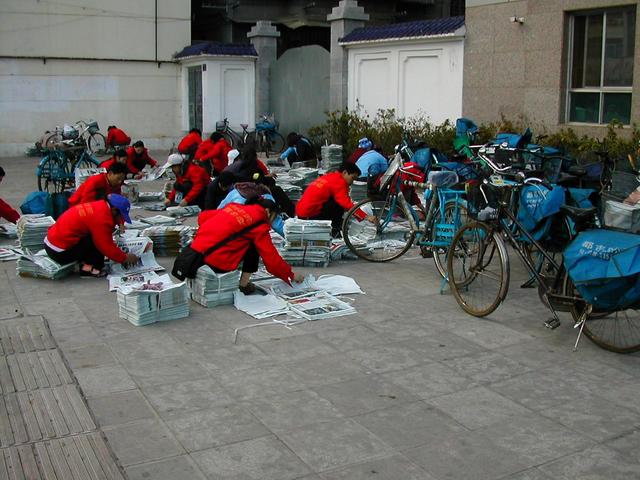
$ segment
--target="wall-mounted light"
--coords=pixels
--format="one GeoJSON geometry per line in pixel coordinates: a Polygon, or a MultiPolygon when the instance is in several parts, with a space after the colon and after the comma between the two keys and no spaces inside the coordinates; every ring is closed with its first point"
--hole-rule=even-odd
{"type": "Polygon", "coordinates": [[[524,17],[521,17],[513,16],[509,18],[512,23],[517,23],[521,25],[523,24],[525,20],[524,17]]]}

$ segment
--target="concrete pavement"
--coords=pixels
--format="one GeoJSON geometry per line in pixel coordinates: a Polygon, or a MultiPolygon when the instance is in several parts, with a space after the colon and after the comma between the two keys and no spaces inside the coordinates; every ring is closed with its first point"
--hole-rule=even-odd
{"type": "MultiPolygon", "coordinates": [[[[243,330],[234,346],[233,329],[257,322],[230,306],[207,310],[192,302],[190,318],[137,328],[118,318],[116,300],[104,281],[74,277],[56,282],[15,277],[15,262],[0,263],[1,319],[43,315],[63,357],[79,385],[94,419],[129,479],[271,479],[275,480],[400,479],[640,479],[640,358],[609,353],[583,339],[577,352],[571,351],[576,332],[565,314],[562,327],[550,332],[542,325],[548,314],[534,291],[518,289],[524,275],[513,258],[512,283],[507,301],[488,319],[465,316],[449,293],[439,294],[440,280],[431,261],[410,250],[403,259],[384,265],[349,260],[312,273],[340,273],[354,277],[367,295],[354,296],[357,315],[318,321],[286,329],[277,325],[243,330]]],[[[35,185],[35,158],[0,159],[8,177],[0,186],[0,196],[16,206],[35,185]]],[[[160,258],[160,264],[171,266],[171,258],[160,258]]]]}

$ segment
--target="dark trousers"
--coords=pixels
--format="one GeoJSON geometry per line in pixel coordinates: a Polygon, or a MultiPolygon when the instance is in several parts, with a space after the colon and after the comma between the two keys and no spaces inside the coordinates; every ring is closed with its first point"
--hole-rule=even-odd
{"type": "Polygon", "coordinates": [[[291,218],[295,217],[295,207],[293,203],[286,194],[281,187],[276,184],[274,179],[270,177],[264,177],[262,183],[268,187],[275,201],[275,202],[282,212],[286,213],[291,218]]]}
{"type": "MultiPolygon", "coordinates": [[[[243,258],[242,273],[253,273],[257,272],[259,264],[259,255],[257,250],[253,244],[250,244],[243,258]]],[[[223,270],[216,267],[210,266],[214,272],[219,273],[227,273],[229,270],[223,270]]]]}
{"type": "Polygon", "coordinates": [[[49,257],[58,263],[63,264],[71,263],[76,261],[90,265],[97,269],[102,269],[105,263],[104,256],[96,247],[92,240],[91,236],[86,236],[79,241],[76,245],[62,252],[56,252],[47,245],[45,245],[45,249],[49,257]]]}
{"type": "Polygon", "coordinates": [[[341,232],[343,219],[345,211],[343,207],[338,204],[331,196],[324,204],[320,212],[316,216],[310,217],[306,217],[306,219],[315,220],[331,220],[332,224],[332,236],[337,236],[341,232]]]}

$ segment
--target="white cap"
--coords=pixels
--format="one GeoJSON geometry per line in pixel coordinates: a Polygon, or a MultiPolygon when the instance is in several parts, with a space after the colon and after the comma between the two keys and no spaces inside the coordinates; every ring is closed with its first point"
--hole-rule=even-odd
{"type": "Polygon", "coordinates": [[[235,160],[240,154],[240,153],[237,149],[233,149],[229,151],[227,155],[229,164],[233,163],[235,160]]]}
{"type": "Polygon", "coordinates": [[[182,164],[185,159],[182,154],[176,153],[174,153],[168,156],[166,164],[161,168],[166,169],[174,165],[178,165],[182,164]]]}

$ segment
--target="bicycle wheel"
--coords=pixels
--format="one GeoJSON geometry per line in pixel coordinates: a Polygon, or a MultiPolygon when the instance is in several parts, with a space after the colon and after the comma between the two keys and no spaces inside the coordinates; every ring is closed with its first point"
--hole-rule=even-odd
{"type": "Polygon", "coordinates": [[[106,140],[104,136],[100,133],[93,133],[88,139],[87,144],[87,148],[93,155],[100,156],[105,156],[107,151],[106,140]]]}
{"type": "Polygon", "coordinates": [[[509,260],[505,244],[498,234],[487,225],[480,222],[470,222],[460,228],[454,237],[450,247],[447,262],[447,271],[449,284],[456,300],[464,311],[474,316],[483,317],[493,312],[505,298],[508,291],[509,279],[509,260]]]}
{"type": "MultiPolygon", "coordinates": [[[[640,310],[637,305],[624,310],[612,312],[592,312],[587,316],[583,330],[584,334],[597,345],[606,350],[618,353],[632,353],[640,351],[640,310]]],[[[581,302],[575,302],[570,310],[574,322],[580,321],[587,305],[581,302]]],[[[566,274],[564,291],[567,296],[581,297],[579,293],[575,288],[570,278],[566,274]]]]}
{"type": "Polygon", "coordinates": [[[91,155],[84,151],[79,157],[76,163],[74,164],[73,169],[80,168],[94,168],[99,167],[100,163],[95,157],[91,155]]]}
{"type": "Polygon", "coordinates": [[[267,157],[272,153],[275,154],[279,154],[283,152],[285,145],[285,141],[282,135],[275,131],[266,131],[264,136],[265,144],[264,146],[267,157]]]}
{"type": "Polygon", "coordinates": [[[69,163],[64,152],[57,151],[53,151],[49,154],[44,156],[41,160],[36,170],[38,187],[39,191],[45,191],[51,193],[60,192],[64,190],[69,179],[72,178],[69,167],[69,163]]]}
{"type": "Polygon", "coordinates": [[[432,240],[441,241],[450,244],[446,246],[442,245],[437,245],[432,248],[434,262],[437,270],[441,277],[445,278],[447,274],[447,253],[453,237],[459,228],[469,221],[467,208],[464,202],[457,200],[450,200],[445,204],[444,215],[442,219],[440,212],[435,215],[431,226],[432,240]]]}
{"type": "Polygon", "coordinates": [[[238,148],[240,143],[236,141],[235,136],[225,131],[224,132],[220,132],[222,136],[232,148],[238,148]]]}
{"type": "Polygon", "coordinates": [[[391,196],[384,200],[377,200],[365,199],[355,205],[347,214],[343,223],[343,238],[348,248],[360,258],[373,262],[386,262],[397,258],[404,254],[412,245],[416,234],[411,228],[395,198],[391,196]],[[354,214],[357,210],[362,210],[368,215],[374,215],[377,219],[375,224],[365,220],[359,221],[354,214]]]}

